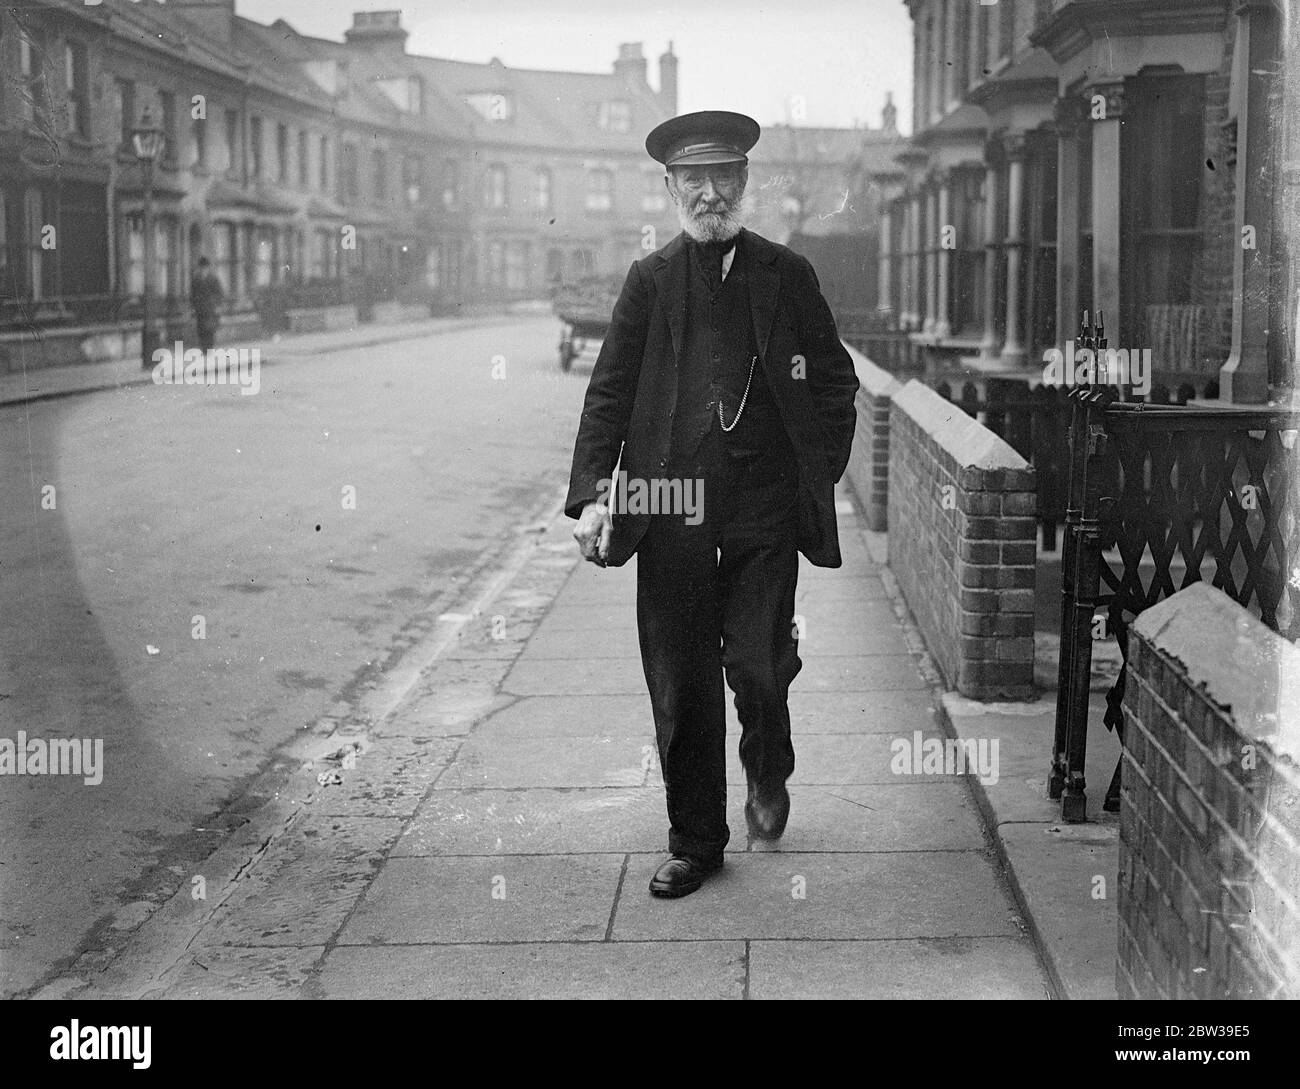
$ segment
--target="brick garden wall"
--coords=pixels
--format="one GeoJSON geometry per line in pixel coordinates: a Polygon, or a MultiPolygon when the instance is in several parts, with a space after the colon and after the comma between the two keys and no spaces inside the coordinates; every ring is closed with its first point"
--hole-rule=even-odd
{"type": "Polygon", "coordinates": [[[948,685],[966,697],[983,700],[1024,699],[1033,696],[1036,499],[1034,470],[1007,443],[915,379],[893,395],[889,423],[887,514],[889,530],[889,563],[929,649],[948,685]]]}
{"type": "Polygon", "coordinates": [[[1117,988],[1122,998],[1300,998],[1300,648],[1277,636],[1220,591],[1199,582],[1143,612],[1133,626],[1124,706],[1125,742],[1120,832],[1117,988]]]}
{"type": "Polygon", "coordinates": [[[862,353],[846,344],[861,384],[856,401],[858,418],[847,475],[848,481],[864,510],[869,529],[880,532],[887,528],[887,506],[889,443],[889,419],[891,398],[903,386],[887,372],[869,361],[862,353]]]}

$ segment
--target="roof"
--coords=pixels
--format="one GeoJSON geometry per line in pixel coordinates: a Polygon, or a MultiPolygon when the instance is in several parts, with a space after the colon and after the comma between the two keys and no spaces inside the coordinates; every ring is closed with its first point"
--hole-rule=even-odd
{"type": "Polygon", "coordinates": [[[908,145],[908,138],[898,133],[888,133],[878,129],[851,128],[797,127],[781,124],[765,128],[758,143],[750,154],[751,162],[756,165],[791,163],[855,164],[868,173],[886,173],[898,170],[893,160],[908,145]]]}
{"type": "Polygon", "coordinates": [[[346,92],[333,100],[338,112],[346,119],[363,124],[408,128],[424,134],[480,144],[555,147],[644,155],[644,134],[669,116],[648,84],[613,73],[567,72],[510,68],[498,60],[476,63],[406,53],[394,55],[300,33],[282,19],[268,26],[237,16],[235,50],[248,52],[259,65],[298,71],[317,97],[331,88],[313,80],[306,66],[315,63],[333,65],[346,92]],[[379,87],[378,80],[419,76],[424,100],[424,111],[418,116],[403,112],[379,87]],[[511,101],[509,120],[492,121],[470,103],[470,95],[501,95],[511,101]],[[602,128],[598,122],[601,104],[615,100],[627,103],[629,124],[626,133],[602,128]]]}

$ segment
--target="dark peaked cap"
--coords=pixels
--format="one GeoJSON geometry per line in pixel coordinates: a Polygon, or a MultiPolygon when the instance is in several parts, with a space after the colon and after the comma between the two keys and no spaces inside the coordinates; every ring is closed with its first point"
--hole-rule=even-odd
{"type": "Polygon", "coordinates": [[[672,118],[653,129],[646,139],[646,148],[651,157],[668,167],[711,165],[747,162],[747,153],[759,139],[761,128],[755,120],[745,115],[727,111],[699,111],[672,118]]]}

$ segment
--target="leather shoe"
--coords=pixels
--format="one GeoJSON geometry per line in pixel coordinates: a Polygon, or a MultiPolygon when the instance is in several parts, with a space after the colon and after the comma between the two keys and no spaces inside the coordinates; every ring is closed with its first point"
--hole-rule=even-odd
{"type": "Polygon", "coordinates": [[[649,885],[650,892],[657,897],[675,898],[687,895],[699,889],[707,876],[722,867],[722,859],[710,862],[691,856],[674,854],[661,865],[655,873],[649,885]]]}
{"type": "Polygon", "coordinates": [[[745,814],[751,837],[766,840],[776,840],[782,836],[788,819],[790,803],[789,793],[783,784],[773,789],[763,790],[750,783],[748,800],[745,807],[745,814]]]}

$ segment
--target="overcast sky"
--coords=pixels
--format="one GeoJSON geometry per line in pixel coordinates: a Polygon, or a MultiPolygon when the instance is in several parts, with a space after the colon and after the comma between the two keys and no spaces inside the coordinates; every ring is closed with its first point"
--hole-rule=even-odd
{"type": "MultiPolygon", "coordinates": [[[[652,86],[658,86],[657,58],[670,40],[679,59],[679,110],[732,109],[751,114],[764,125],[789,120],[797,124],[849,126],[857,122],[878,126],[886,92],[892,90],[903,132],[910,128],[911,23],[903,0],[777,0],[759,5],[751,0],[670,0],[661,4],[648,0],[419,0],[400,5],[410,52],[483,63],[495,56],[510,67],[609,72],[620,42],[643,41],[652,86]]],[[[396,8],[399,4],[358,0],[236,0],[238,14],[266,23],[283,18],[301,32],[338,40],[351,24],[353,11],[396,8]]]]}

